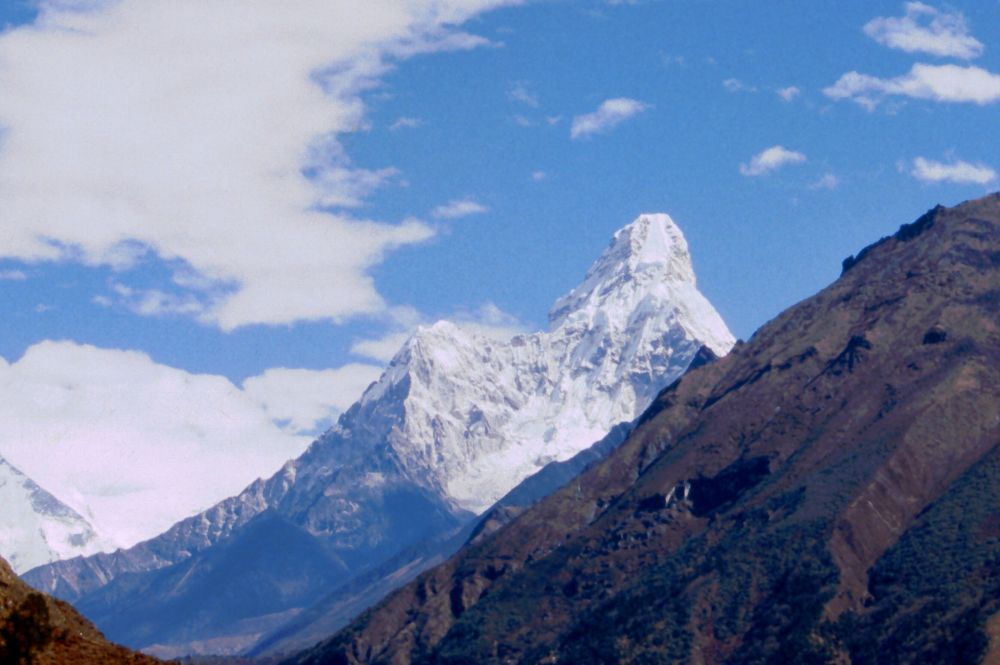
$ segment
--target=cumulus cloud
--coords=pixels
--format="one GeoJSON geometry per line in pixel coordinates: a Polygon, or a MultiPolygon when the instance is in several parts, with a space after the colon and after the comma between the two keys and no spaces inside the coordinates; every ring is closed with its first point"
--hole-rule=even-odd
{"type": "Polygon", "coordinates": [[[441,219],[456,219],[473,215],[486,213],[489,209],[485,206],[471,198],[464,198],[450,201],[433,209],[432,216],[441,219]]]}
{"type": "Polygon", "coordinates": [[[1000,101],[1000,76],[979,67],[952,65],[930,65],[916,62],[907,74],[888,79],[879,78],[854,71],[846,73],[833,85],[824,89],[824,94],[835,100],[849,99],[870,110],[874,109],[886,96],[902,96],[912,98],[954,103],[970,103],[984,105],[1000,101]]]}
{"type": "Polygon", "coordinates": [[[883,45],[910,53],[920,52],[937,56],[970,59],[975,58],[982,54],[984,47],[982,43],[970,35],[964,16],[958,12],[943,12],[922,2],[907,2],[905,6],[905,14],[901,17],[878,17],[866,24],[863,29],[866,35],[883,45]]]}
{"type": "Polygon", "coordinates": [[[367,386],[379,377],[381,369],[373,365],[354,363],[338,368],[323,370],[272,368],[257,376],[246,379],[243,383],[243,388],[248,398],[257,403],[272,420],[286,424],[285,428],[297,434],[318,435],[317,426],[324,427],[330,425],[332,418],[345,410],[359,398],[367,386]]]}
{"type": "Polygon", "coordinates": [[[0,423],[0,454],[124,546],[158,534],[175,522],[238,492],[257,477],[270,475],[289,459],[301,453],[313,438],[300,434],[316,423],[336,416],[379,371],[361,364],[323,372],[275,369],[245,381],[243,389],[221,376],[191,373],[157,363],[144,353],[99,348],[68,342],[45,341],[32,346],[13,364],[0,357],[0,423]],[[317,391],[306,398],[304,391],[317,391]]]}
{"type": "Polygon", "coordinates": [[[386,223],[359,218],[349,211],[396,173],[389,164],[364,169],[352,163],[337,137],[366,126],[361,92],[374,86],[394,61],[420,53],[477,47],[489,42],[454,27],[482,11],[517,0],[452,0],[364,3],[341,0],[301,0],[294,10],[269,0],[234,3],[193,0],[89,0],[85,2],[42,1],[37,23],[0,34],[0,125],[5,135],[0,151],[0,198],[4,203],[5,233],[0,236],[0,257],[28,260],[68,260],[126,270],[144,251],[203,278],[210,288],[185,288],[202,306],[193,316],[227,330],[250,324],[283,324],[301,320],[335,320],[382,311],[386,307],[368,271],[392,249],[428,239],[434,230],[419,222],[386,223]]]}
{"type": "Polygon", "coordinates": [[[609,131],[626,120],[648,109],[648,105],[635,99],[627,98],[613,98],[605,101],[592,113],[576,116],[572,119],[570,135],[572,139],[582,138],[590,135],[609,131]]]}
{"type": "Polygon", "coordinates": [[[801,94],[801,90],[795,86],[790,86],[776,90],[776,94],[786,102],[790,102],[797,98],[801,94]]]}
{"type": "Polygon", "coordinates": [[[945,163],[932,160],[922,157],[918,157],[913,160],[910,174],[915,178],[926,183],[932,183],[947,182],[959,184],[974,184],[985,185],[997,181],[997,171],[982,163],[976,164],[958,160],[945,163]]]}
{"type": "Polygon", "coordinates": [[[766,175],[784,166],[804,163],[807,159],[805,155],[799,152],[789,150],[778,144],[762,151],[751,158],[749,164],[740,164],[739,169],[740,173],[746,176],[761,176],[766,175]]]}

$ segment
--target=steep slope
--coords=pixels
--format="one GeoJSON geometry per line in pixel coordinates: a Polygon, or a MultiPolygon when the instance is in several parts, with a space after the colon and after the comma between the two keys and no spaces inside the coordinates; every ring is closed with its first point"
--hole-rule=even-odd
{"type": "Polygon", "coordinates": [[[724,358],[692,371],[660,394],[633,434],[610,457],[512,522],[394,594],[326,643],[292,660],[299,663],[628,663],[971,663],[1000,654],[1000,376],[1000,194],[949,209],[938,208],[844,262],[844,274],[833,285],[776,318],[724,358]]]}
{"type": "Polygon", "coordinates": [[[85,665],[151,664],[159,661],[108,643],[94,627],[67,604],[36,592],[18,579],[6,561],[0,558],[0,662],[12,664],[31,663],[39,665],[60,665],[66,663],[85,665]]]}
{"type": "Polygon", "coordinates": [[[0,506],[4,507],[0,515],[0,555],[7,559],[16,572],[23,572],[40,565],[61,559],[91,554],[111,548],[111,544],[99,536],[87,520],[40,487],[4,459],[0,457],[0,506]]]}
{"type": "Polygon", "coordinates": [[[561,487],[585,470],[602,459],[623,441],[632,428],[632,424],[615,426],[602,440],[568,460],[550,463],[540,471],[527,478],[488,510],[457,532],[446,537],[426,540],[395,555],[370,572],[338,587],[277,630],[265,636],[246,653],[251,657],[276,656],[295,653],[311,646],[345,626],[360,613],[393,590],[405,584],[427,569],[444,561],[470,540],[477,540],[496,530],[538,501],[561,487]]]}
{"type": "Polygon", "coordinates": [[[399,352],[379,380],[340,419],[337,425],[270,479],[253,484],[245,492],[127,552],[65,562],[31,571],[26,579],[73,602],[116,640],[167,655],[205,647],[216,652],[240,651],[334,589],[424,541],[445,541],[525,478],[554,461],[567,460],[605,435],[612,427],[639,414],[663,386],[684,371],[702,344],[722,355],[733,339],[713,308],[697,290],[687,245],[678,227],[665,215],[644,215],[619,231],[579,286],[553,307],[550,331],[520,336],[501,344],[444,321],[418,330],[399,352]],[[318,541],[318,547],[341,563],[322,579],[283,565],[266,584],[305,589],[263,614],[251,614],[219,580],[237,580],[246,574],[263,583],[254,558],[225,555],[256,519],[269,512],[318,541]],[[233,603],[208,612],[192,611],[199,599],[234,598],[233,603]],[[194,578],[181,573],[181,569],[199,571],[194,578]]]}
{"type": "MultiPolygon", "coordinates": [[[[475,520],[451,537],[422,542],[416,547],[402,551],[371,572],[338,588],[271,634],[266,635],[248,651],[247,655],[258,657],[291,654],[310,647],[345,626],[364,609],[393,590],[409,582],[425,570],[444,561],[469,542],[478,542],[502,527],[540,500],[562,487],[609,455],[637,426],[638,419],[631,423],[617,425],[601,440],[568,460],[551,462],[538,472],[528,477],[475,520]]],[[[717,359],[717,355],[704,345],[690,362],[687,372],[717,359]]]]}

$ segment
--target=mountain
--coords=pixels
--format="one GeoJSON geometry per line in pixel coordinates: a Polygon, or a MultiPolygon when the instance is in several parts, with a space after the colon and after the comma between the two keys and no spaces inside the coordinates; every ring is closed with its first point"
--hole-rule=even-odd
{"type": "Polygon", "coordinates": [[[266,635],[244,653],[252,657],[277,657],[298,652],[313,645],[346,625],[365,609],[427,569],[446,560],[468,542],[478,540],[509,522],[526,509],[560,487],[603,458],[623,441],[632,428],[632,423],[617,425],[601,440],[568,460],[550,463],[540,471],[527,478],[484,513],[461,529],[438,538],[427,539],[398,553],[374,569],[338,587],[277,629],[266,635]]]}
{"type": "Polygon", "coordinates": [[[86,519],[51,495],[6,461],[0,457],[0,504],[3,508],[0,518],[0,555],[6,558],[15,571],[20,572],[60,559],[88,555],[111,548],[110,543],[100,537],[86,519]]]}
{"type": "Polygon", "coordinates": [[[21,663],[53,664],[70,663],[82,665],[145,665],[160,662],[149,657],[132,652],[107,642],[100,632],[67,604],[36,592],[19,579],[5,560],[0,559],[0,662],[15,665],[21,663]]]}
{"type": "Polygon", "coordinates": [[[269,479],[127,551],[58,563],[29,572],[25,579],[72,602],[116,640],[166,656],[193,651],[234,652],[244,649],[337,589],[413,549],[451,541],[476,514],[488,508],[530,474],[580,453],[618,424],[633,420],[664,386],[682,373],[702,346],[724,355],[734,341],[718,315],[698,290],[685,238],[668,215],[643,215],[617,233],[580,285],[553,306],[549,330],[498,342],[445,321],[420,329],[406,342],[377,382],[308,450],[269,479]],[[294,542],[294,551],[249,547],[246,542],[294,542]]]}
{"type": "Polygon", "coordinates": [[[846,260],[836,283],[778,316],[723,358],[692,370],[660,394],[627,440],[601,462],[491,535],[472,543],[443,565],[426,572],[332,637],[289,663],[726,663],[825,663],[882,664],[999,662],[1000,654],[1000,193],[948,209],[940,207],[846,260]]]}

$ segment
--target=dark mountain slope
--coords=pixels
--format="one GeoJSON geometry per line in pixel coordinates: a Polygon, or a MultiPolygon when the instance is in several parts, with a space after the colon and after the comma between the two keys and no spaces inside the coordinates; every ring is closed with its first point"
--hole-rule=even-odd
{"type": "Polygon", "coordinates": [[[14,665],[21,664],[54,665],[66,663],[85,665],[144,665],[160,662],[107,642],[98,630],[67,604],[37,592],[20,580],[4,560],[0,558],[0,663],[14,665]]]}
{"type": "MultiPolygon", "coordinates": [[[[314,644],[345,626],[361,612],[428,569],[443,562],[471,539],[478,540],[498,529],[536,502],[560,488],[587,468],[605,457],[626,438],[634,425],[624,423],[615,426],[603,439],[568,460],[552,462],[524,480],[481,516],[453,533],[423,541],[386,561],[369,573],[349,581],[275,631],[266,635],[246,653],[255,657],[294,653],[314,644]]],[[[691,364],[699,366],[717,357],[708,347],[702,347],[691,364]]]]}
{"type": "Polygon", "coordinates": [[[726,357],[691,372],[662,393],[638,429],[609,458],[490,537],[484,538],[398,592],[296,662],[373,663],[661,663],[975,663],[992,651],[990,636],[1000,633],[997,578],[1000,573],[1000,505],[997,501],[1000,410],[1000,194],[949,209],[939,208],[848,260],[839,281],[774,319],[726,357]]]}

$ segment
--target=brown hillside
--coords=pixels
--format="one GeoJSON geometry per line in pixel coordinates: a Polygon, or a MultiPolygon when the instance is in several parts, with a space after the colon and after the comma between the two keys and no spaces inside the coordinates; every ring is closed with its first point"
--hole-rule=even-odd
{"type": "Polygon", "coordinates": [[[87,664],[104,665],[142,665],[162,662],[107,642],[97,629],[67,604],[35,591],[21,581],[4,560],[0,559],[0,663],[15,665],[20,663],[42,665],[87,664]]]}
{"type": "Polygon", "coordinates": [[[296,663],[972,663],[995,657],[1000,592],[1000,194],[951,208],[938,208],[848,260],[837,282],[774,319],[727,357],[691,371],[659,397],[641,426],[611,457],[503,528],[400,590],[338,635],[295,659],[296,663]]]}

